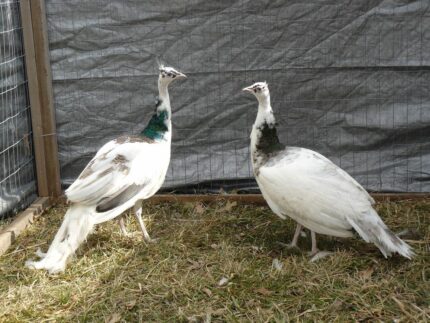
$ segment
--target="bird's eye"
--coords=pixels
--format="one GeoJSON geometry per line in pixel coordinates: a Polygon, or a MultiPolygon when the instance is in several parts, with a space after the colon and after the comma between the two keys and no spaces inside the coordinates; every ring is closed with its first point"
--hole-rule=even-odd
{"type": "Polygon", "coordinates": [[[173,75],[170,73],[166,74],[170,77],[173,75]]]}

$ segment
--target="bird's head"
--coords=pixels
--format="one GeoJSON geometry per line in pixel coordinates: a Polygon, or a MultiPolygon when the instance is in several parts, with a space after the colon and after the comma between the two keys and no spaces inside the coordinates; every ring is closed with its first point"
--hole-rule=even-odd
{"type": "Polygon", "coordinates": [[[159,81],[161,84],[168,85],[174,80],[186,78],[186,75],[178,71],[172,67],[166,67],[162,65],[159,68],[159,81]]]}
{"type": "Polygon", "coordinates": [[[268,85],[266,82],[257,82],[252,85],[244,88],[243,87],[243,91],[251,93],[256,97],[259,102],[263,102],[267,100],[270,96],[268,85]]]}

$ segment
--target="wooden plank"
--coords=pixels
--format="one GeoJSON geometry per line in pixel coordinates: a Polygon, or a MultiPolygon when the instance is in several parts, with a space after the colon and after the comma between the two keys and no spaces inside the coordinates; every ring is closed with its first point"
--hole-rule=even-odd
{"type": "Polygon", "coordinates": [[[60,171],[56,130],[55,113],[53,102],[52,81],[50,66],[46,16],[44,0],[22,0],[20,3],[26,58],[27,75],[29,84],[29,93],[32,119],[34,144],[38,186],[38,195],[56,197],[61,195],[60,171]]]}
{"type": "Polygon", "coordinates": [[[40,197],[30,205],[27,209],[32,210],[36,213],[34,214],[39,214],[42,212],[51,205],[54,205],[54,199],[51,199],[47,197],[40,197]]]}
{"type": "Polygon", "coordinates": [[[377,202],[390,201],[412,200],[429,199],[430,199],[430,193],[372,193],[370,194],[377,202]]]}
{"type": "Polygon", "coordinates": [[[193,203],[197,202],[208,203],[225,200],[232,201],[243,204],[248,204],[265,205],[266,203],[264,199],[261,194],[226,194],[222,195],[218,194],[161,194],[157,194],[147,200],[151,203],[174,202],[186,203],[189,202],[193,203]]]}
{"type": "MultiPolygon", "coordinates": [[[[219,195],[189,194],[158,194],[147,200],[152,203],[171,202],[197,202],[208,203],[223,200],[235,201],[239,203],[248,204],[265,205],[266,203],[262,195],[260,194],[233,194],[219,195]]],[[[372,197],[378,202],[387,201],[411,200],[426,199],[430,198],[430,193],[371,193],[372,197]]]]}
{"type": "MultiPolygon", "coordinates": [[[[234,201],[240,204],[266,205],[266,202],[261,194],[226,194],[222,195],[218,194],[157,194],[145,201],[152,203],[176,202],[180,203],[195,202],[210,203],[218,201],[234,201]]],[[[378,202],[391,201],[414,200],[430,199],[430,193],[371,193],[372,197],[378,202]]],[[[64,204],[67,203],[67,198],[63,195],[55,200],[55,203],[60,203],[64,204]]]]}
{"type": "Polygon", "coordinates": [[[52,78],[50,65],[49,46],[49,41],[48,37],[45,4],[45,0],[32,0],[30,1],[33,30],[33,34],[36,57],[36,62],[42,113],[43,135],[45,150],[46,175],[48,182],[49,196],[60,196],[62,192],[61,190],[60,173],[56,127],[53,93],[52,88],[52,78]]]}
{"type": "Polygon", "coordinates": [[[23,32],[23,37],[25,56],[26,71],[28,83],[28,88],[31,111],[31,117],[33,137],[37,181],[38,193],[39,196],[49,196],[48,182],[46,177],[45,148],[43,138],[42,120],[41,101],[39,95],[39,87],[37,73],[35,53],[34,49],[33,30],[31,16],[30,0],[20,0],[20,7],[21,17],[23,32]]]}
{"type": "MultiPolygon", "coordinates": [[[[261,194],[222,194],[224,195],[216,194],[156,194],[144,202],[155,203],[162,203],[169,202],[186,203],[188,202],[193,203],[197,202],[208,203],[219,201],[234,201],[240,204],[266,205],[266,202],[261,194]]],[[[430,199],[430,193],[371,193],[371,196],[378,202],[392,201],[415,200],[430,199]]],[[[67,198],[63,195],[55,200],[55,203],[59,203],[63,204],[67,203],[67,198]]]]}
{"type": "Polygon", "coordinates": [[[0,232],[0,255],[6,252],[6,251],[15,241],[19,234],[27,228],[34,220],[34,216],[40,214],[51,205],[49,198],[39,198],[31,205],[17,216],[12,223],[11,223],[0,232]]]}

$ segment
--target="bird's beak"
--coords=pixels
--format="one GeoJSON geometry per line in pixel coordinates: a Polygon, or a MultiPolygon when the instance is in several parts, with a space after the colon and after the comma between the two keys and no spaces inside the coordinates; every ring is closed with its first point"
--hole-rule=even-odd
{"type": "Polygon", "coordinates": [[[241,90],[245,92],[253,93],[252,86],[248,86],[250,87],[246,87],[241,90]]]}
{"type": "Polygon", "coordinates": [[[177,78],[184,79],[182,78],[186,78],[188,77],[184,74],[180,72],[178,72],[177,77],[177,78]]]}

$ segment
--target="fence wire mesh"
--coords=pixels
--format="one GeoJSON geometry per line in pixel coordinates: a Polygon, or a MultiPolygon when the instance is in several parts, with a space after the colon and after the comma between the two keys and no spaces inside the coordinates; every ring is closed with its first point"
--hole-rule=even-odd
{"type": "Polygon", "coordinates": [[[36,182],[35,177],[29,99],[28,101],[27,81],[25,72],[24,55],[19,6],[19,1],[0,1],[0,135],[0,219],[10,216],[27,207],[36,197],[36,182]]]}
{"type": "Polygon", "coordinates": [[[202,1],[122,1],[47,0],[47,9],[62,180],[65,186],[70,185],[98,149],[107,141],[125,133],[135,133],[141,129],[152,112],[156,91],[156,56],[190,75],[188,80],[171,88],[171,98],[173,109],[173,145],[171,165],[164,188],[187,187],[191,190],[246,189],[255,188],[249,156],[249,135],[256,113],[256,101],[240,93],[241,88],[255,80],[269,82],[275,114],[279,120],[280,138],[288,145],[311,148],[324,154],[351,174],[368,189],[378,191],[417,192],[430,191],[430,146],[429,142],[430,106],[430,4],[427,0],[409,1],[384,1],[376,0],[354,1],[202,1]]]}

